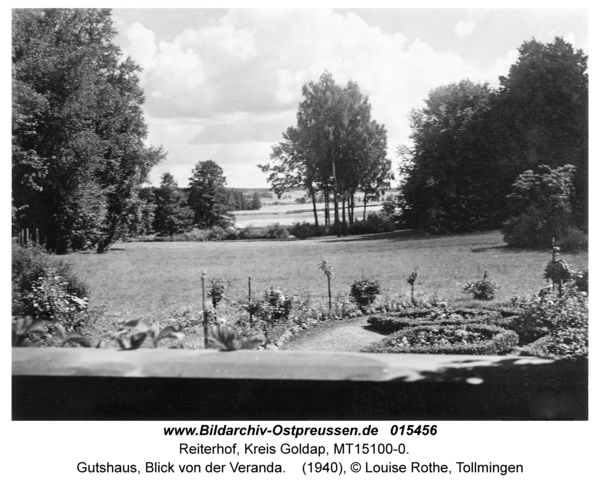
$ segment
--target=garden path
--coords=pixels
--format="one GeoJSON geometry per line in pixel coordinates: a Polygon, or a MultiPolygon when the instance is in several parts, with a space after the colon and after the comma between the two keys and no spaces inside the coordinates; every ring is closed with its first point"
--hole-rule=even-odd
{"type": "Polygon", "coordinates": [[[368,345],[381,340],[386,336],[371,330],[367,320],[368,316],[338,321],[334,320],[328,321],[308,329],[293,336],[282,346],[281,350],[324,351],[353,352],[357,352],[368,345]]]}

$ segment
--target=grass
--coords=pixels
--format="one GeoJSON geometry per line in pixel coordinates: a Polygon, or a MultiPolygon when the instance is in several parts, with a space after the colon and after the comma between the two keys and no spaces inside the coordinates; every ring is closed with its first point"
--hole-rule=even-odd
{"type": "MultiPolygon", "coordinates": [[[[364,275],[378,279],[385,295],[409,295],[410,289],[406,279],[416,266],[420,269],[415,288],[416,293],[434,294],[455,304],[473,303],[472,297],[462,293],[463,284],[480,279],[486,269],[490,278],[500,285],[495,301],[508,301],[511,297],[536,292],[548,283],[541,277],[549,256],[547,252],[511,250],[505,247],[500,233],[495,231],[468,235],[434,236],[416,236],[400,231],[388,234],[339,238],[331,237],[309,240],[265,240],[257,241],[132,243],[115,245],[106,255],[79,253],[61,257],[72,263],[76,274],[89,284],[91,290],[90,309],[105,309],[108,315],[120,318],[164,315],[187,308],[195,311],[201,308],[201,271],[206,270],[207,279],[222,278],[230,283],[228,294],[230,299],[246,298],[248,293],[248,277],[252,278],[253,293],[260,293],[267,287],[292,290],[304,287],[313,297],[325,301],[327,294],[327,281],[317,266],[324,257],[333,264],[332,292],[348,294],[353,281],[364,275]]],[[[574,268],[588,268],[587,254],[563,256],[574,268]]]]}

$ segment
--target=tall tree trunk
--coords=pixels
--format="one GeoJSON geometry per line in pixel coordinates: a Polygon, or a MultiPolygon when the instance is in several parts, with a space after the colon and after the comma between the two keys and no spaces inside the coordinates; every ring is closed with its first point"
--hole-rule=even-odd
{"type": "Polygon", "coordinates": [[[339,212],[338,198],[337,183],[336,173],[335,156],[333,156],[332,159],[333,186],[333,191],[334,213],[334,225],[337,237],[341,237],[340,229],[339,212]]]}
{"type": "Polygon", "coordinates": [[[115,219],[111,224],[104,238],[101,239],[98,244],[97,251],[98,254],[102,254],[106,252],[115,241],[119,224],[115,219]]]}
{"type": "Polygon", "coordinates": [[[366,216],[367,200],[367,194],[366,190],[364,194],[363,205],[363,221],[366,220],[366,216]]]}
{"type": "Polygon", "coordinates": [[[346,195],[342,193],[342,233],[347,236],[347,232],[346,211],[346,195]]]}
{"type": "Polygon", "coordinates": [[[316,205],[316,201],[314,187],[313,189],[312,184],[309,188],[309,193],[311,197],[313,206],[313,211],[314,215],[315,225],[317,228],[319,227],[318,216],[316,205]]]}

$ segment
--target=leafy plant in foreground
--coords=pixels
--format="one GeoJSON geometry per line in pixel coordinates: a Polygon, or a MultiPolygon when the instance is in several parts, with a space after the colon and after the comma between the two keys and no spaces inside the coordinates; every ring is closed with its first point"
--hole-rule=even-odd
{"type": "Polygon", "coordinates": [[[217,348],[224,351],[231,351],[245,349],[254,349],[263,343],[262,338],[254,338],[248,339],[239,337],[234,329],[226,325],[216,325],[211,327],[209,337],[215,346],[217,348]]]}
{"type": "Polygon", "coordinates": [[[154,347],[157,347],[158,342],[163,339],[174,339],[179,342],[170,348],[183,348],[180,342],[183,338],[183,333],[176,331],[174,327],[170,325],[159,330],[156,325],[149,326],[144,322],[138,319],[123,322],[120,329],[115,332],[113,336],[117,341],[122,350],[134,350],[140,348],[141,346],[148,337],[152,340],[154,347]],[[127,338],[123,336],[130,331],[125,327],[133,328],[139,331],[127,338]]]}
{"type": "Polygon", "coordinates": [[[41,319],[35,319],[29,316],[24,317],[19,317],[13,320],[12,343],[12,347],[38,346],[40,342],[33,342],[26,340],[29,337],[36,333],[44,336],[48,335],[47,331],[45,326],[51,322],[41,319]]]}
{"type": "Polygon", "coordinates": [[[78,332],[67,332],[65,328],[61,324],[56,324],[55,327],[56,335],[61,341],[61,347],[68,346],[72,346],[91,347],[92,345],[89,339],[78,332]]]}

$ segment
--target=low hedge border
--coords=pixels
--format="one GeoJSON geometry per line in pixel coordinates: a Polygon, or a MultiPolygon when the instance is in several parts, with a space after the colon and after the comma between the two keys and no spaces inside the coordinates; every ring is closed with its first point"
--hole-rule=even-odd
{"type": "Polygon", "coordinates": [[[430,325],[414,327],[396,332],[382,341],[365,348],[362,352],[377,353],[415,353],[438,354],[489,355],[505,354],[517,345],[519,340],[516,333],[493,325],[473,324],[450,326],[444,325],[430,325]],[[487,339],[474,343],[462,342],[448,343],[440,346],[434,342],[425,342],[424,334],[437,334],[445,338],[450,337],[465,338],[470,332],[482,335],[487,339]],[[423,342],[414,344],[416,341],[423,342]]]}
{"type": "Polygon", "coordinates": [[[450,308],[435,307],[431,308],[409,308],[398,311],[389,312],[388,315],[391,316],[407,318],[425,318],[429,317],[430,320],[444,319],[451,315],[457,315],[464,318],[471,318],[484,316],[497,317],[501,315],[501,313],[495,309],[481,308],[450,308]]]}
{"type": "Polygon", "coordinates": [[[548,327],[535,327],[523,325],[520,318],[517,316],[513,316],[503,319],[497,324],[506,329],[514,331],[519,337],[519,346],[528,345],[548,335],[549,331],[548,327]]]}
{"type": "Polygon", "coordinates": [[[466,325],[468,324],[499,325],[499,315],[483,315],[470,318],[464,318],[460,316],[453,318],[451,317],[456,314],[451,314],[444,318],[433,320],[422,318],[407,318],[383,315],[375,315],[368,318],[367,322],[377,330],[383,333],[391,333],[412,327],[438,325],[466,325]]]}

